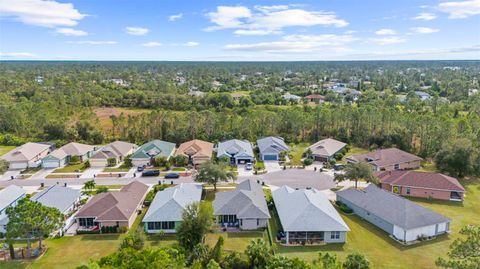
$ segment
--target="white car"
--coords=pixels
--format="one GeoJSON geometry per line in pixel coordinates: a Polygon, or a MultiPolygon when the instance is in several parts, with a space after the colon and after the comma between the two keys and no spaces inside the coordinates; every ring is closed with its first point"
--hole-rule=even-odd
{"type": "Polygon", "coordinates": [[[245,169],[248,170],[252,170],[253,168],[253,167],[252,163],[248,163],[245,165],[245,169]]]}

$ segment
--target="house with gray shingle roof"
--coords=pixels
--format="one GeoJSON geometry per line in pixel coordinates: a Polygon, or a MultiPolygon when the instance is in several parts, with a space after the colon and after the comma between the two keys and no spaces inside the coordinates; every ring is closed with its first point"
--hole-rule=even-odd
{"type": "Polygon", "coordinates": [[[37,143],[29,142],[14,149],[2,156],[0,158],[8,162],[9,164],[9,170],[19,170],[26,169],[30,167],[38,167],[41,163],[41,159],[45,157],[50,153],[52,145],[44,143],[37,143]]]}
{"type": "Polygon", "coordinates": [[[354,213],[388,233],[397,240],[408,243],[412,243],[422,237],[432,237],[450,232],[449,231],[450,219],[431,210],[423,207],[398,195],[392,193],[379,188],[371,184],[363,190],[357,189],[347,189],[336,193],[337,200],[352,209],[354,213]]]}
{"type": "Polygon", "coordinates": [[[150,165],[155,158],[160,157],[165,157],[168,159],[174,155],[175,149],[175,145],[174,143],[158,140],[153,140],[139,147],[132,156],[132,161],[133,165],[138,166],[150,165]]]}
{"type": "Polygon", "coordinates": [[[90,158],[90,162],[91,166],[96,167],[103,167],[108,165],[108,159],[113,158],[116,160],[116,165],[123,161],[125,157],[131,154],[137,150],[138,146],[134,144],[122,141],[115,141],[105,146],[98,151],[90,158]]]}
{"type": "Polygon", "coordinates": [[[26,191],[22,188],[18,186],[14,185],[10,185],[4,189],[0,190],[0,233],[6,233],[6,226],[9,220],[5,210],[10,207],[14,207],[18,202],[19,200],[23,199],[26,195],[26,191]]]}
{"type": "Polygon", "coordinates": [[[70,188],[57,185],[53,185],[44,189],[30,198],[33,201],[39,202],[45,206],[50,207],[56,208],[62,213],[66,215],[75,210],[79,205],[81,194],[80,190],[70,188]]]}
{"type": "Polygon", "coordinates": [[[257,140],[257,144],[259,151],[261,160],[279,160],[279,156],[281,152],[284,152],[289,150],[289,148],[281,137],[275,137],[271,136],[269,137],[265,137],[257,140]]]}
{"type": "Polygon", "coordinates": [[[71,158],[75,156],[78,157],[79,161],[83,162],[87,160],[95,153],[96,147],[91,145],[84,144],[73,142],[71,142],[53,151],[49,155],[42,159],[42,168],[55,168],[62,167],[66,165],[70,162],[71,158]]]}
{"type": "Polygon", "coordinates": [[[331,243],[343,243],[346,239],[346,234],[350,229],[324,194],[317,190],[311,189],[296,190],[286,186],[284,186],[272,192],[272,195],[285,237],[281,240],[288,244],[308,244],[331,243]]]}
{"type": "Polygon", "coordinates": [[[237,164],[253,162],[255,158],[252,146],[250,142],[245,140],[232,139],[219,143],[217,149],[217,158],[228,158],[232,164],[237,164]]]}
{"type": "Polygon", "coordinates": [[[337,140],[331,138],[327,138],[319,141],[309,147],[311,153],[309,157],[316,161],[325,162],[326,162],[334,158],[334,155],[339,152],[347,146],[347,144],[337,140]]]}
{"type": "Polygon", "coordinates": [[[218,222],[221,227],[235,227],[244,230],[252,230],[266,227],[270,218],[270,216],[263,191],[262,186],[254,180],[246,180],[237,185],[235,191],[220,192],[216,193],[214,203],[213,201],[214,213],[218,222]]]}
{"type": "Polygon", "coordinates": [[[162,231],[166,233],[174,233],[182,221],[182,215],[187,206],[193,203],[200,202],[202,194],[202,185],[193,183],[182,183],[174,187],[168,188],[162,191],[158,191],[142,221],[144,224],[144,230],[148,233],[158,233],[162,231]]]}

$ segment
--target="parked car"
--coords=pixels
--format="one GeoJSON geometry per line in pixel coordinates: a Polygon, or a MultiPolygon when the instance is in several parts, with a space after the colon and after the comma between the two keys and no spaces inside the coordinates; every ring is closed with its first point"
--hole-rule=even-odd
{"type": "Polygon", "coordinates": [[[146,177],[151,176],[158,176],[160,175],[160,171],[158,170],[146,170],[148,171],[143,171],[142,174],[142,176],[146,177]]]}
{"type": "Polygon", "coordinates": [[[167,179],[176,179],[180,177],[181,176],[177,173],[170,173],[166,174],[164,178],[167,179]]]}
{"type": "Polygon", "coordinates": [[[145,167],[146,166],[138,166],[137,169],[138,172],[140,172],[144,171],[145,167]]]}
{"type": "Polygon", "coordinates": [[[345,167],[345,165],[341,164],[335,164],[334,166],[333,164],[333,169],[337,171],[343,170],[345,167]]]}
{"type": "Polygon", "coordinates": [[[245,169],[248,170],[252,170],[253,168],[253,167],[252,163],[248,163],[245,165],[245,169]]]}

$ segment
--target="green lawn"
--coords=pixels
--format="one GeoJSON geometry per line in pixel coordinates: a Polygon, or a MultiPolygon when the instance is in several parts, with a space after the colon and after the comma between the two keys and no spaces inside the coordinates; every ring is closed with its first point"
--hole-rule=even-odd
{"type": "Polygon", "coordinates": [[[343,159],[337,162],[338,163],[345,164],[346,162],[346,158],[353,155],[364,154],[369,152],[369,150],[367,149],[357,147],[353,146],[352,146],[348,152],[346,154],[343,159]]]}
{"type": "Polygon", "coordinates": [[[438,172],[438,171],[434,162],[426,162],[424,163],[423,163],[421,168],[415,170],[415,171],[426,172],[438,172]]]}
{"type": "Polygon", "coordinates": [[[6,146],[0,145],[0,156],[1,156],[5,154],[15,148],[15,146],[6,146]]]}
{"type": "Polygon", "coordinates": [[[107,168],[103,169],[103,172],[127,172],[131,169],[130,168],[122,167],[115,168],[109,167],[105,167],[107,168]]]}
{"type": "Polygon", "coordinates": [[[301,159],[303,154],[306,150],[309,145],[310,144],[304,143],[300,143],[298,144],[294,144],[290,145],[290,151],[289,156],[291,156],[291,160],[290,161],[292,165],[302,165],[301,159]]]}
{"type": "Polygon", "coordinates": [[[244,232],[226,233],[222,232],[216,233],[210,233],[206,235],[205,243],[212,247],[215,245],[219,237],[219,236],[223,236],[225,240],[224,243],[224,249],[227,251],[237,251],[243,253],[246,248],[251,241],[260,238],[267,240],[264,236],[264,231],[253,231],[251,232],[244,232]]]}
{"type": "Polygon", "coordinates": [[[87,169],[84,167],[84,163],[80,163],[82,164],[70,165],[68,165],[64,167],[60,168],[54,170],[53,173],[74,173],[78,171],[82,172],[87,169]]]}
{"type": "Polygon", "coordinates": [[[434,262],[439,256],[443,256],[448,252],[449,246],[455,238],[459,237],[459,230],[468,224],[473,224],[480,225],[480,180],[476,179],[475,181],[468,182],[462,181],[467,191],[466,198],[464,204],[455,202],[441,201],[429,201],[422,199],[411,199],[421,205],[431,209],[452,219],[451,226],[451,233],[448,235],[440,236],[434,240],[411,246],[403,246],[389,238],[386,233],[369,223],[354,215],[341,215],[351,230],[347,236],[347,242],[344,244],[333,244],[322,246],[304,247],[300,246],[290,247],[277,246],[277,253],[292,257],[297,257],[308,260],[316,259],[318,251],[329,251],[335,253],[343,259],[350,253],[357,251],[364,254],[372,263],[372,268],[435,268],[434,262]]]}

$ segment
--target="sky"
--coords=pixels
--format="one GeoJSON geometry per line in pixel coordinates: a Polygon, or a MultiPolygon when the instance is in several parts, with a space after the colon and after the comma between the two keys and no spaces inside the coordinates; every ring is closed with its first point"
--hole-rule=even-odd
{"type": "Polygon", "coordinates": [[[303,61],[352,60],[427,60],[450,59],[480,59],[480,0],[405,0],[397,1],[375,0],[312,0],[284,1],[174,0],[0,0],[0,60],[121,60],[186,61],[303,61]]]}

